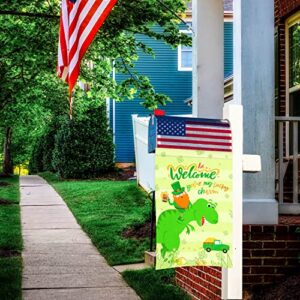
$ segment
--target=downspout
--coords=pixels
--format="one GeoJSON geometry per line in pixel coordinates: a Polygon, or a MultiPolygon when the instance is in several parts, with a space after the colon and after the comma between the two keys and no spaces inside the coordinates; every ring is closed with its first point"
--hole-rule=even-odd
{"type": "MultiPolygon", "coordinates": [[[[115,137],[116,127],[115,115],[117,114],[115,113],[116,103],[114,99],[113,98],[112,105],[112,113],[113,111],[112,119],[113,135],[113,141],[114,145],[116,141],[115,137]]],[[[116,80],[115,65],[115,61],[113,61],[113,71],[112,76],[113,74],[113,78],[114,82],[116,80]]]]}

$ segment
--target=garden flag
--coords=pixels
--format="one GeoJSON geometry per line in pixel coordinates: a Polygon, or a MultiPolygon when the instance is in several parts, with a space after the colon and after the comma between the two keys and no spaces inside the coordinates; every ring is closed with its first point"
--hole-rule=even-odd
{"type": "Polygon", "coordinates": [[[58,76],[68,83],[70,94],[76,82],[80,71],[80,64],[84,55],[99,29],[118,0],[62,0],[60,22],[58,54],[58,66],[57,70],[58,76]]]}
{"type": "Polygon", "coordinates": [[[230,125],[227,121],[176,117],[156,117],[156,142],[155,175],[156,205],[156,269],[161,269],[185,266],[218,266],[228,268],[232,267],[232,153],[231,130],[230,125]]]}

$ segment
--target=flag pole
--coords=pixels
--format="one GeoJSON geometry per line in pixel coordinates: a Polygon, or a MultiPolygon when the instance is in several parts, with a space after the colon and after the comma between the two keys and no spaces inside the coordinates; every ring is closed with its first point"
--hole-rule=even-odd
{"type": "Polygon", "coordinates": [[[72,91],[69,91],[69,112],[70,120],[74,119],[73,118],[73,102],[72,91]]]}

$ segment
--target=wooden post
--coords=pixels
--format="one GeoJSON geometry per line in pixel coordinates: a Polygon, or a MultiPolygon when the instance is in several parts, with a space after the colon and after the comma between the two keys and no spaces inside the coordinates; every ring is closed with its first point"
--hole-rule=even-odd
{"type": "Polygon", "coordinates": [[[193,112],[194,117],[221,119],[223,114],[224,98],[224,17],[223,0],[193,0],[193,29],[194,33],[193,42],[193,112]]]}

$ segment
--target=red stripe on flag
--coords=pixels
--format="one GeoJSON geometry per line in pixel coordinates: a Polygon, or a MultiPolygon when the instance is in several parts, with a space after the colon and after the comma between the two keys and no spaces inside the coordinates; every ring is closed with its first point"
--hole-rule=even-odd
{"type": "Polygon", "coordinates": [[[73,33],[75,29],[78,22],[79,17],[85,6],[88,1],[89,0],[82,0],[79,5],[77,10],[75,16],[70,25],[69,34],[70,38],[73,33]]]}
{"type": "Polygon", "coordinates": [[[203,128],[189,127],[185,130],[189,131],[193,131],[208,132],[218,133],[231,134],[231,130],[214,129],[203,128]]]}
{"type": "Polygon", "coordinates": [[[224,136],[210,135],[194,134],[187,133],[186,136],[187,137],[205,138],[212,139],[230,140],[231,140],[231,136],[224,136]]]}
{"type": "Polygon", "coordinates": [[[162,145],[157,145],[158,148],[166,148],[177,149],[194,150],[211,151],[226,152],[230,152],[233,150],[229,149],[221,148],[215,149],[217,148],[204,147],[200,147],[184,146],[180,146],[162,145]]]}
{"type": "Polygon", "coordinates": [[[188,125],[192,125],[207,126],[223,127],[225,127],[229,128],[231,126],[227,123],[213,123],[213,124],[208,122],[208,123],[203,122],[191,121],[190,120],[185,123],[188,125]]]}
{"type": "Polygon", "coordinates": [[[173,142],[185,144],[198,144],[211,145],[222,146],[226,146],[231,147],[232,145],[231,143],[221,142],[210,141],[194,140],[187,140],[175,139],[161,138],[157,138],[157,141],[162,142],[169,143],[173,142]]]}
{"type": "MultiPolygon", "coordinates": [[[[70,49],[69,56],[69,62],[71,62],[74,56],[78,50],[78,46],[81,36],[91,20],[94,14],[97,10],[99,6],[99,2],[98,4],[97,1],[95,1],[84,20],[83,19],[78,29],[78,31],[75,39],[72,45],[69,45],[70,49]]],[[[80,58],[78,58],[79,62],[80,65],[80,58]]],[[[70,38],[71,40],[71,36],[70,34],[70,38]]]]}

